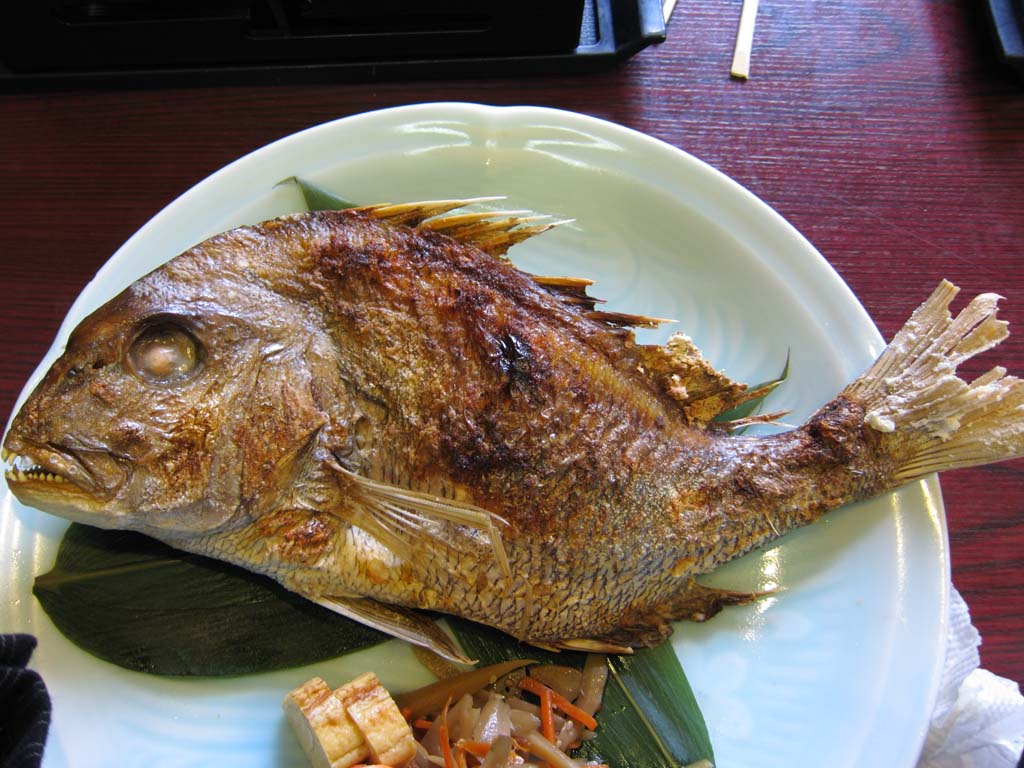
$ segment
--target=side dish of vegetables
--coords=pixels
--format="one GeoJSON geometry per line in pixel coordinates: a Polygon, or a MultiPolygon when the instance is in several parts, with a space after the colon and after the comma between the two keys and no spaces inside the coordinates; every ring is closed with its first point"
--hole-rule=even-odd
{"type": "Polygon", "coordinates": [[[582,669],[552,664],[537,664],[528,660],[508,661],[465,672],[393,698],[371,671],[332,691],[320,677],[309,680],[285,696],[284,708],[303,749],[315,768],[349,768],[362,765],[411,766],[418,768],[494,768],[511,765],[562,768],[597,768],[603,763],[572,758],[572,752],[594,736],[609,670],[601,655],[589,654],[582,669]]]}

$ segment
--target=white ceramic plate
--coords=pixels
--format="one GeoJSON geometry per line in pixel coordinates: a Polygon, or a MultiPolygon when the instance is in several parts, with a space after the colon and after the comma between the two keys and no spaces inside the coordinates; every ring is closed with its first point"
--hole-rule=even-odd
{"type": "MultiPolygon", "coordinates": [[[[511,256],[528,270],[595,278],[594,294],[609,300],[608,308],[676,318],[713,362],[739,380],[761,381],[777,375],[789,349],[793,354],[790,378],[771,403],[801,419],[833,396],[879,352],[883,343],[857,300],[814,248],[775,212],[737,184],[686,153],[627,129],[581,115],[539,108],[496,108],[462,104],[425,104],[360,115],[313,128],[258,150],[209,177],[159,213],[121,248],[82,293],[30,387],[62,347],[69,331],[84,316],[136,278],[194,243],[226,228],[302,209],[296,189],[274,185],[287,176],[300,175],[363,203],[506,194],[506,205],[572,218],[576,222],[516,247],[511,256]]],[[[705,625],[681,625],[672,639],[706,715],[720,766],[913,766],[924,736],[941,668],[949,582],[945,524],[938,484],[930,481],[843,510],[715,573],[714,581],[741,589],[783,587],[779,595],[746,608],[729,610],[705,625]]],[[[49,569],[65,523],[17,504],[4,484],[0,489],[0,629],[33,632],[41,641],[33,661],[52,693],[55,708],[45,766],[301,766],[304,761],[283,721],[278,704],[286,691],[316,673],[337,684],[365,668],[375,668],[389,686],[403,688],[423,683],[427,677],[397,643],[310,668],[226,680],[164,679],[123,671],[82,653],[55,630],[30,594],[33,575],[49,569]]],[[[648,333],[645,341],[662,340],[669,330],[648,333]]]]}

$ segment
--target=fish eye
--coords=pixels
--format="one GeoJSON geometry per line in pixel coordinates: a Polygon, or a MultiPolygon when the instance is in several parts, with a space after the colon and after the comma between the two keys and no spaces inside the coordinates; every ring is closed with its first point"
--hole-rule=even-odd
{"type": "Polygon", "coordinates": [[[200,343],[189,331],[173,323],[161,323],[144,329],[133,341],[128,351],[128,360],[130,368],[143,379],[154,383],[167,384],[181,382],[190,378],[199,368],[202,349],[200,343]]]}

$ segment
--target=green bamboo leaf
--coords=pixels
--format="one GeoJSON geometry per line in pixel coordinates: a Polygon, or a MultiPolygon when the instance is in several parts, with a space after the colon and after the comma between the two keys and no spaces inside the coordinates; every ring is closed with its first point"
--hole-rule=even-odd
{"type": "MultiPolygon", "coordinates": [[[[577,753],[581,757],[606,763],[612,768],[676,768],[704,759],[714,762],[712,747],[704,719],[678,658],[668,642],[655,648],[638,650],[633,656],[608,656],[610,674],[598,720],[597,738],[585,743],[577,753]]],[[[477,659],[480,666],[529,656],[545,663],[567,664],[582,668],[584,654],[571,652],[549,653],[521,643],[495,630],[463,620],[448,618],[448,623],[467,655],[477,659]]]]}
{"type": "Polygon", "coordinates": [[[36,579],[33,591],[54,624],[75,644],[100,658],[129,669],[163,675],[235,675],[292,667],[328,659],[390,638],[311,603],[268,579],[218,561],[177,551],[139,534],[72,524],[61,543],[54,568],[36,579]]]}
{"type": "MultiPolygon", "coordinates": [[[[714,762],[712,746],[704,719],[692,690],[671,644],[666,642],[656,647],[641,649],[632,656],[609,656],[608,661],[614,682],[622,688],[625,696],[642,715],[644,728],[657,735],[657,742],[663,753],[682,760],[684,764],[705,760],[714,762]]],[[[638,743],[642,744],[644,735],[640,731],[638,743]]],[[[629,750],[628,755],[635,757],[635,752],[629,750]]],[[[636,728],[632,722],[629,727],[636,728]]]]}
{"type": "Polygon", "coordinates": [[[289,183],[293,183],[298,186],[303,196],[306,205],[309,211],[332,210],[338,210],[357,207],[357,204],[347,200],[309,181],[293,176],[279,182],[277,186],[289,183]]]}
{"type": "Polygon", "coordinates": [[[755,413],[769,395],[781,384],[788,379],[791,353],[787,351],[787,356],[781,374],[776,378],[748,388],[752,392],[764,390],[760,395],[716,416],[714,422],[729,422],[745,418],[755,413]]]}

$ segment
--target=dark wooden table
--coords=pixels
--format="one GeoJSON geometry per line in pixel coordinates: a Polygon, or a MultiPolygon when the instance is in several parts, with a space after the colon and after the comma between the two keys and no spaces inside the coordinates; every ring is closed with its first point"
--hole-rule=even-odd
{"type": "MultiPolygon", "coordinates": [[[[717,0],[685,0],[675,9],[666,43],[646,50],[614,71],[593,75],[327,85],[69,92],[0,96],[0,339],[0,418],[6,423],[17,393],[49,345],[72,300],[113,251],[153,214],[192,185],[238,156],[307,126],[359,112],[408,103],[443,100],[542,105],[589,113],[645,132],[701,157],[756,193],[801,230],[846,280],[888,338],[939,279],[947,276],[971,294],[993,289],[1007,297],[1003,314],[1019,332],[969,371],[977,373],[996,362],[1024,375],[1024,89],[997,64],[981,9],[971,0],[863,0],[763,3],[758,17],[750,81],[730,80],[729,69],[740,3],[717,0]]],[[[981,652],[986,668],[1017,681],[1024,679],[1024,460],[947,474],[942,480],[952,543],[953,581],[967,600],[984,641],[981,652]]]]}

